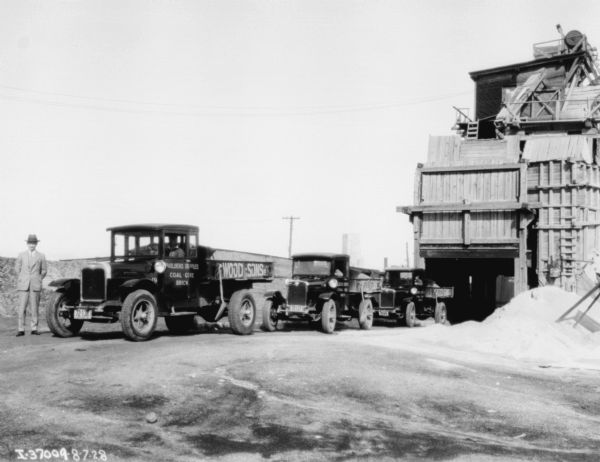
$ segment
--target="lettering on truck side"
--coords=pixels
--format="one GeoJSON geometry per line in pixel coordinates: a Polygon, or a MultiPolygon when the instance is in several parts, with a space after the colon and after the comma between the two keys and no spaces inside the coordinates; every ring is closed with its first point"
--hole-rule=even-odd
{"type": "Polygon", "coordinates": [[[222,262],[218,264],[216,277],[218,277],[220,272],[221,277],[227,279],[241,279],[246,278],[250,279],[257,278],[265,278],[269,276],[269,266],[263,263],[226,262],[222,262]]]}

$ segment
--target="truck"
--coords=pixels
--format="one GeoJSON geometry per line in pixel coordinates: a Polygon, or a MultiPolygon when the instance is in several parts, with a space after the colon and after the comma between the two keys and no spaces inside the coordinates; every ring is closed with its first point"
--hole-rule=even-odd
{"type": "Polygon", "coordinates": [[[120,322],[125,337],[133,341],[143,341],[149,339],[155,331],[158,317],[163,317],[170,332],[177,334],[187,332],[195,327],[195,316],[200,316],[209,322],[216,322],[227,315],[232,332],[244,336],[252,333],[256,315],[256,302],[250,290],[255,283],[272,281],[274,263],[261,261],[227,261],[214,259],[214,249],[198,245],[198,227],[191,225],[163,224],[138,224],[110,228],[111,255],[107,261],[95,261],[83,266],[79,278],[59,279],[49,283],[54,290],[46,308],[46,319],[51,332],[58,337],[69,337],[77,335],[85,322],[120,322]]]}
{"type": "Polygon", "coordinates": [[[428,277],[425,269],[415,268],[391,268],[385,270],[383,286],[375,305],[374,314],[375,319],[395,319],[399,324],[414,328],[418,319],[425,319],[433,316],[436,323],[444,324],[448,322],[446,302],[454,297],[454,287],[441,287],[428,277]]]}
{"type": "Polygon", "coordinates": [[[292,258],[292,278],[285,281],[286,286],[284,291],[272,291],[265,294],[265,305],[262,311],[262,329],[268,331],[277,330],[279,321],[306,320],[326,333],[334,333],[337,321],[346,321],[357,317],[361,329],[370,329],[373,323],[373,301],[382,288],[381,272],[349,266],[350,258],[348,254],[323,253],[296,254],[292,258]]]}

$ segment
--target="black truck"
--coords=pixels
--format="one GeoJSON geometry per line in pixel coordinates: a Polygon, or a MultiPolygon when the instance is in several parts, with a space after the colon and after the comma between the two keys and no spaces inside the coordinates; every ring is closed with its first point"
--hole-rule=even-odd
{"type": "Polygon", "coordinates": [[[70,337],[78,334],[84,322],[120,322],[125,335],[129,340],[140,341],[149,339],[155,330],[158,316],[164,317],[168,329],[174,333],[183,333],[195,327],[194,317],[198,315],[212,323],[228,315],[230,327],[235,334],[252,334],[256,313],[256,303],[250,290],[255,282],[268,282],[272,280],[273,263],[269,262],[247,261],[221,261],[213,259],[214,250],[198,245],[198,227],[189,225],[159,224],[140,224],[108,228],[111,238],[111,255],[109,261],[94,262],[82,268],[80,278],[55,280],[49,284],[56,289],[46,308],[47,322],[51,332],[60,337],[70,337]]]}
{"type": "Polygon", "coordinates": [[[292,264],[292,278],[286,281],[286,289],[283,293],[279,291],[270,292],[265,295],[266,301],[263,311],[262,328],[267,331],[275,331],[279,321],[294,320],[306,320],[320,327],[326,333],[331,333],[335,330],[336,322],[357,318],[361,329],[370,329],[373,322],[373,297],[379,294],[382,284],[381,273],[373,270],[349,266],[349,256],[345,254],[324,253],[294,254],[292,264]]]}
{"type": "Polygon", "coordinates": [[[433,316],[436,323],[447,323],[447,310],[446,301],[454,297],[454,287],[441,287],[428,277],[424,269],[414,268],[392,268],[385,270],[383,287],[377,301],[374,313],[375,319],[393,319],[405,326],[414,327],[417,319],[425,319],[433,316]]]}

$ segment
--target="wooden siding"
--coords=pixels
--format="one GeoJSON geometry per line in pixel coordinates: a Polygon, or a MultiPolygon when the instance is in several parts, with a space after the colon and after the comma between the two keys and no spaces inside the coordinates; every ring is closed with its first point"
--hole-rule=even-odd
{"type": "Polygon", "coordinates": [[[529,162],[534,162],[554,160],[562,160],[571,159],[575,161],[584,161],[591,164],[592,160],[592,140],[590,137],[573,135],[565,135],[563,136],[540,136],[530,137],[526,139],[522,157],[529,162]]]}
{"type": "Polygon", "coordinates": [[[430,136],[427,161],[429,166],[445,166],[487,164],[497,164],[517,162],[519,158],[519,147],[517,137],[508,137],[504,140],[489,139],[483,140],[465,140],[456,135],[454,136],[430,136]]]}
{"type": "Polygon", "coordinates": [[[463,220],[462,213],[441,212],[429,213],[423,214],[422,226],[420,238],[421,242],[428,241],[445,242],[443,241],[458,243],[462,242],[462,237],[463,233],[462,224],[463,220]]]}
{"type": "Polygon", "coordinates": [[[466,239],[468,244],[517,244],[517,223],[515,211],[470,211],[466,220],[463,213],[441,212],[424,213],[421,227],[420,244],[465,244],[466,239]]]}
{"type": "Polygon", "coordinates": [[[600,96],[600,85],[592,85],[585,87],[576,87],[571,90],[568,100],[564,104],[558,117],[563,120],[575,119],[578,120],[585,119],[591,116],[599,117],[596,111],[592,114],[590,114],[590,109],[593,110],[595,106],[592,104],[595,102],[597,103],[600,96]]]}
{"type": "Polygon", "coordinates": [[[519,200],[520,186],[518,170],[500,170],[498,171],[464,171],[442,172],[423,172],[421,179],[421,189],[418,205],[424,205],[430,203],[494,202],[501,201],[513,202],[519,200]]]}
{"type": "Polygon", "coordinates": [[[513,211],[483,211],[481,212],[471,212],[469,223],[470,221],[469,235],[471,238],[471,242],[475,243],[480,240],[487,240],[494,239],[499,243],[512,242],[517,240],[517,230],[518,226],[516,218],[516,213],[513,211]]]}
{"type": "MultiPolygon", "coordinates": [[[[541,203],[535,227],[537,231],[537,260],[538,276],[541,284],[556,279],[561,286],[568,290],[575,290],[578,278],[586,262],[591,260],[593,249],[600,249],[600,167],[583,162],[577,162],[562,160],[550,160],[542,162],[529,163],[527,172],[528,200],[541,203]]],[[[571,138],[584,138],[574,136],[571,138]]]]}

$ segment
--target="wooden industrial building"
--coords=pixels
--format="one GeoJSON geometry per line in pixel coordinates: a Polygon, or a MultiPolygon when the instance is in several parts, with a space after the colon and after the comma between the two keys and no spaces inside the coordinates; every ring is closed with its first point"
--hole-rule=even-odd
{"type": "Polygon", "coordinates": [[[457,108],[456,135],[430,137],[427,162],[417,165],[413,206],[398,207],[398,211],[408,214],[414,226],[415,264],[425,268],[439,284],[455,286],[455,312],[462,318],[483,319],[498,305],[517,293],[539,285],[554,284],[576,291],[584,264],[600,246],[600,73],[596,64],[597,54],[584,35],[575,30],[563,35],[559,27],[561,39],[534,45],[534,60],[470,73],[475,85],[475,116],[471,120],[466,110],[457,108]]]}

